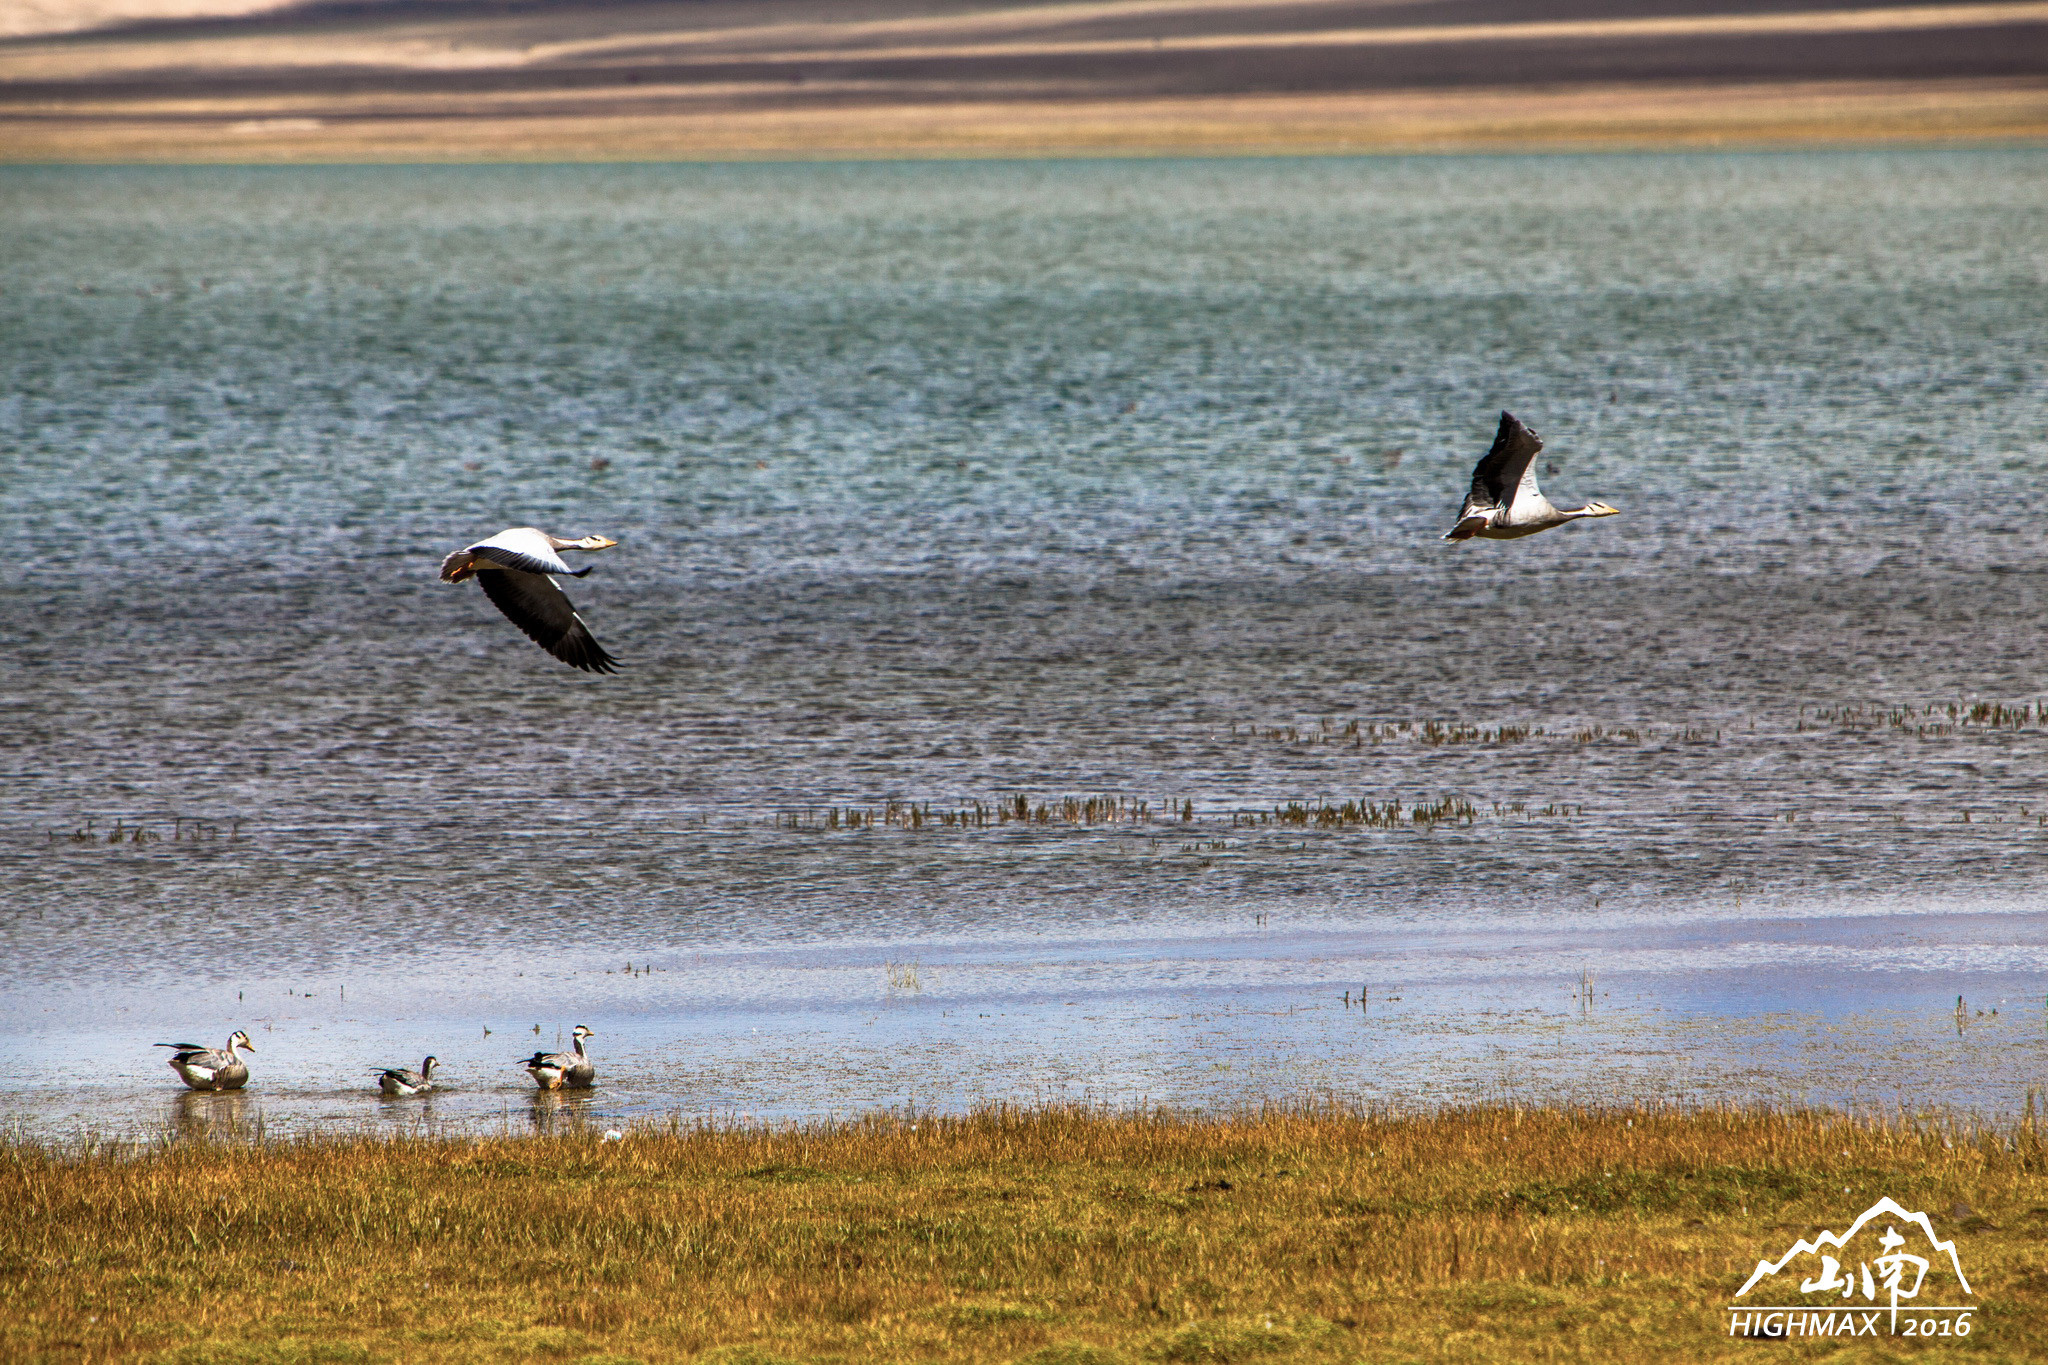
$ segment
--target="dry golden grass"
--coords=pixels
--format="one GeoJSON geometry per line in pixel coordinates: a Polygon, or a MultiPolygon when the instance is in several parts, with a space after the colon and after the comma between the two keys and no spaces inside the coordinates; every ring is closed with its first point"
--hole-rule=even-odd
{"type": "MultiPolygon", "coordinates": [[[[1946,1347],[1984,1360],[2048,1358],[2048,1274],[2041,1268],[2048,1160],[2032,1132],[1975,1138],[1931,1127],[1748,1113],[1597,1113],[1501,1108],[1411,1118],[1296,1111],[1208,1123],[1059,1111],[864,1123],[787,1132],[633,1132],[621,1143],[579,1136],[178,1146],[140,1155],[0,1147],[0,1355],[10,1361],[157,1359],[190,1363],[383,1360],[1030,1361],[1043,1365],[1101,1365],[1113,1361],[1715,1360],[1810,1349],[1730,1340],[1718,1311],[1759,1258],[1888,1194],[1958,1236],[1980,1308],[1973,1337],[1946,1347]],[[1960,1199],[1980,1216],[1960,1225],[1944,1215],[1960,1199]]],[[[1885,1358],[1842,1344],[1835,1359],[1885,1358]]]]}

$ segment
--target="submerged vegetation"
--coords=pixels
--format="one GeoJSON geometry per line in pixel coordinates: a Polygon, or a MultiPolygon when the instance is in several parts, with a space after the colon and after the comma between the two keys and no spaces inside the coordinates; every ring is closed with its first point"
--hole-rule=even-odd
{"type": "MultiPolygon", "coordinates": [[[[1245,788],[1200,794],[1015,792],[990,798],[886,799],[874,804],[829,802],[738,814],[740,822],[806,833],[882,830],[921,832],[1046,830],[1096,833],[1186,827],[1184,833],[1233,829],[1405,830],[1588,816],[1585,783],[1595,781],[1602,799],[1593,819],[1753,820],[1789,825],[1814,819],[1813,804],[1828,806],[1832,817],[1904,823],[1917,785],[1903,781],[1883,796],[1855,773],[1794,809],[1777,802],[1772,764],[1825,760],[1839,766],[1887,762],[1872,739],[1915,745],[1944,741],[2008,746],[2048,735],[2048,701],[1957,701],[1934,703],[1852,703],[1802,707],[1769,723],[1654,725],[1642,722],[1485,723],[1446,717],[1371,720],[1330,718],[1274,724],[1229,723],[1223,730],[1155,735],[1157,744],[1192,742],[1211,773],[1242,769],[1250,745],[1253,771],[1232,777],[1245,788]],[[1756,775],[1768,788],[1756,801],[1670,805],[1669,764],[1695,773],[1706,763],[1722,763],[1724,780],[1740,788],[1756,775]]],[[[51,850],[83,845],[192,845],[241,840],[257,828],[242,818],[212,820],[132,813],[83,818],[70,830],[49,830],[44,841],[51,850]]],[[[1995,798],[1918,811],[1922,824],[2009,824],[2048,828],[2048,816],[2028,804],[2001,811],[1995,798]]],[[[718,822],[720,816],[688,816],[693,828],[718,822]]],[[[1939,747],[1925,750],[1931,762],[1949,761],[1939,747]]]]}
{"type": "Polygon", "coordinates": [[[1353,747],[1408,741],[1428,746],[1481,743],[1506,744],[1541,737],[1548,733],[1542,728],[1525,725],[1485,726],[1464,722],[1435,719],[1370,722],[1353,719],[1342,724],[1328,718],[1311,725],[1229,726],[1228,734],[1233,738],[1249,738],[1288,745],[1349,743],[1353,747]]]}
{"type": "Polygon", "coordinates": [[[1192,800],[1153,802],[1147,799],[1109,795],[1071,796],[1036,800],[1021,793],[993,802],[972,801],[961,807],[937,807],[928,802],[889,801],[879,808],[832,806],[779,813],[775,823],[789,829],[863,829],[880,827],[910,829],[982,829],[1016,825],[1060,825],[1081,826],[1162,821],[1192,822],[1195,813],[1192,800]]]}
{"type": "Polygon", "coordinates": [[[195,842],[239,839],[243,822],[239,819],[222,822],[204,821],[182,817],[172,817],[169,832],[141,823],[131,823],[118,816],[106,830],[99,830],[96,819],[90,818],[63,835],[51,832],[46,841],[53,844],[61,841],[72,844],[145,844],[166,842],[195,842]]]}
{"type": "Polygon", "coordinates": [[[1275,809],[1270,815],[1258,813],[1233,816],[1233,826],[1273,824],[1326,828],[1352,826],[1395,828],[1405,823],[1429,828],[1445,822],[1471,824],[1477,817],[1477,809],[1466,799],[1447,795],[1432,803],[1418,804],[1404,809],[1398,797],[1377,803],[1367,800],[1353,800],[1334,805],[1325,803],[1312,806],[1294,801],[1275,809]]]}
{"type": "Polygon", "coordinates": [[[1922,705],[1917,709],[1910,705],[1845,705],[1815,709],[1815,719],[1848,729],[1905,731],[1923,737],[1945,736],[1963,729],[2018,730],[2048,726],[2048,702],[2014,703],[1980,701],[1922,705]]]}
{"type": "MultiPolygon", "coordinates": [[[[1532,723],[1494,724],[1451,718],[1381,720],[1325,718],[1279,724],[1230,723],[1220,737],[1239,742],[1255,742],[1287,748],[1413,745],[1428,748],[1462,745],[1509,745],[1542,740],[1566,740],[1576,745],[1680,743],[1716,743],[1739,732],[1714,725],[1578,724],[1557,728],[1532,723]]],[[[1829,706],[1800,706],[1790,722],[1760,729],[1752,722],[1743,736],[1766,736],[1777,733],[1805,736],[1828,726],[1847,731],[1882,730],[1922,738],[1936,738],[1960,733],[2048,729],[2048,701],[1997,702],[1980,700],[1933,703],[1846,703],[1829,706]]]]}
{"type": "MultiPolygon", "coordinates": [[[[783,829],[824,831],[885,829],[920,830],[981,830],[1031,826],[1084,827],[1124,825],[1188,825],[1197,821],[1196,804],[1190,799],[1154,802],[1136,797],[1065,797],[1037,800],[1021,795],[990,803],[975,801],[960,807],[891,801],[878,808],[834,807],[777,813],[773,822],[783,829]]],[[[1338,802],[1288,801],[1267,809],[1230,808],[1214,814],[1234,829],[1285,827],[1389,829],[1475,823],[1480,808],[1463,796],[1448,793],[1432,801],[1420,800],[1408,805],[1398,796],[1377,800],[1367,796],[1338,802]]],[[[1584,815],[1584,805],[1554,802],[1538,808],[1519,801],[1491,803],[1491,815],[1503,819],[1584,815]]]]}
{"type": "Polygon", "coordinates": [[[1723,1308],[1758,1260],[1889,1195],[1957,1240],[1980,1309],[1971,1351],[2013,1361],[2048,1354],[2048,1280],[2037,1260],[2048,1211],[2048,1155],[2030,1125],[1992,1133],[1932,1122],[1756,1112],[1489,1108],[1408,1117],[1311,1106],[1215,1121],[1060,1110],[885,1118],[774,1131],[637,1127],[610,1141],[595,1128],[550,1137],[182,1143],[140,1151],[0,1147],[0,1358],[57,1361],[635,1361],[1058,1362],[1747,1359],[1762,1346],[1728,1337],[1723,1308]]]}

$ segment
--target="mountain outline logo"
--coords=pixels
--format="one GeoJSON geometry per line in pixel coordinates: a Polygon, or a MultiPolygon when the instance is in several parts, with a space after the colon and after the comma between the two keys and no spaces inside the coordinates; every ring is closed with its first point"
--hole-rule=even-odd
{"type": "Polygon", "coordinates": [[[1740,1301],[1761,1285],[1779,1287],[1769,1306],[1729,1305],[1731,1335],[1770,1339],[1879,1335],[1879,1320],[1886,1320],[1891,1336],[1956,1338],[1970,1335],[1975,1304],[1918,1302],[1924,1290],[1947,1286],[1952,1275],[1955,1298],[1973,1296],[1954,1241],[1940,1239],[1927,1213],[1911,1211],[1888,1197],[1879,1199],[1840,1234],[1824,1230],[1811,1240],[1800,1238],[1777,1260],[1761,1259],[1734,1297],[1740,1301]],[[1806,1257],[1796,1296],[1779,1277],[1798,1266],[1806,1257]],[[1883,1230],[1871,1247],[1857,1243],[1858,1235],[1881,1224],[1883,1230]],[[1924,1235],[1926,1255],[1916,1240],[1900,1232],[1901,1226],[1924,1235]],[[1826,1301],[1798,1300],[1798,1296],[1825,1294],[1826,1301]]]}

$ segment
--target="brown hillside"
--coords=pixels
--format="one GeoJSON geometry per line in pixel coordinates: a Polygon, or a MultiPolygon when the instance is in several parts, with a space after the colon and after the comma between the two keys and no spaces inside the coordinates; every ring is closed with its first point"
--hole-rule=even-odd
{"type": "Polygon", "coordinates": [[[1124,0],[1120,3],[986,4],[872,0],[710,0],[703,4],[446,3],[310,5],[240,17],[169,20],[0,42],[0,157],[17,160],[930,155],[2023,139],[2048,130],[2048,2],[1819,7],[1790,0],[1124,0]]]}

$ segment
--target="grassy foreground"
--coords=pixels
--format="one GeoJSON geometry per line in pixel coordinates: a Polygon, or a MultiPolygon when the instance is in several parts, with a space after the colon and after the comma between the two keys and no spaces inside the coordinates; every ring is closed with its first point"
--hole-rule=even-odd
{"type": "Polygon", "coordinates": [[[135,1156],[0,1146],[0,1360],[216,1362],[473,1361],[949,1361],[1092,1365],[1123,1361],[1711,1360],[1827,1354],[1841,1361],[1919,1356],[1916,1345],[1732,1341],[1718,1312],[1758,1259],[1825,1225],[1838,1229],[1881,1194],[1933,1212],[1943,1235],[1956,1236],[1981,1309],[1971,1338],[1926,1347],[1982,1360],[2048,1360],[2048,1154],[2032,1132],[1974,1137],[1933,1127],[1753,1113],[1582,1112],[1499,1108],[1409,1118],[1298,1111],[1202,1122],[1057,1111],[865,1122],[800,1131],[664,1132],[512,1139],[334,1140],[262,1146],[187,1144],[135,1156]]]}

